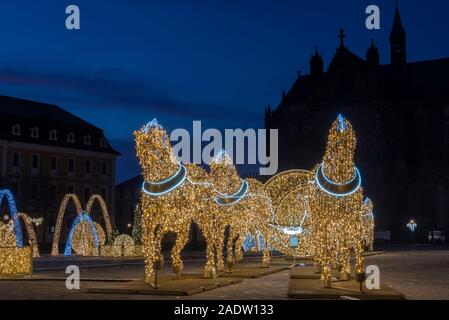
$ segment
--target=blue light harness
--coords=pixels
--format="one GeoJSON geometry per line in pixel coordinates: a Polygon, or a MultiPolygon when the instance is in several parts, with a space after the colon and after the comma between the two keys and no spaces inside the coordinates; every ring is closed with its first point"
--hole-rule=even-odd
{"type": "Polygon", "coordinates": [[[355,175],[351,179],[347,181],[342,183],[338,183],[334,182],[325,176],[323,169],[323,164],[321,163],[316,173],[315,179],[319,187],[325,192],[331,195],[338,197],[344,197],[352,194],[358,190],[361,185],[361,178],[359,170],[355,166],[355,175]]]}

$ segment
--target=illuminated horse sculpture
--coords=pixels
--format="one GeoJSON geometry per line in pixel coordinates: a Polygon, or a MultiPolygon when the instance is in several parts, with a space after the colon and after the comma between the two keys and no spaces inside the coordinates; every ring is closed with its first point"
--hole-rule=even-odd
{"type": "Polygon", "coordinates": [[[205,267],[204,276],[212,278],[215,274],[214,249],[216,236],[214,226],[218,216],[213,199],[213,190],[210,186],[209,177],[206,171],[194,164],[182,164],[174,157],[167,132],[155,119],[134,133],[135,137],[137,154],[144,178],[141,197],[142,219],[142,241],[145,260],[146,282],[153,282],[156,266],[163,262],[163,257],[161,251],[161,242],[165,234],[170,231],[176,233],[176,241],[171,251],[172,265],[173,272],[179,276],[183,269],[183,263],[181,257],[181,252],[188,240],[191,222],[196,222],[202,231],[207,243],[207,262],[205,267]]]}
{"type": "Polygon", "coordinates": [[[364,273],[363,267],[362,246],[363,235],[362,216],[363,192],[361,186],[361,179],[360,174],[354,163],[354,155],[356,144],[355,134],[349,121],[339,115],[329,131],[328,141],[323,161],[315,168],[315,181],[309,203],[310,204],[312,232],[315,247],[315,261],[322,269],[322,284],[326,287],[330,286],[330,265],[336,265],[341,267],[340,280],[347,280],[351,271],[350,264],[350,253],[354,250],[355,258],[355,266],[356,274],[364,273]]]}
{"type": "Polygon", "coordinates": [[[373,250],[374,232],[374,220],[373,205],[372,201],[368,198],[365,198],[362,208],[362,213],[363,237],[364,245],[367,250],[371,251],[373,250]]]}
{"type": "MultiPolygon", "coordinates": [[[[262,183],[254,179],[241,179],[238,174],[236,169],[229,156],[222,150],[212,161],[210,167],[210,178],[213,185],[215,194],[214,199],[220,212],[221,221],[226,221],[221,226],[220,237],[223,236],[226,225],[230,227],[227,245],[227,262],[229,267],[233,266],[235,262],[243,259],[242,249],[246,237],[252,236],[258,239],[263,239],[263,259],[262,264],[265,268],[269,266],[270,258],[269,250],[270,228],[268,224],[272,216],[271,201],[262,183]]],[[[222,241],[221,238],[216,241],[222,241]]]]}

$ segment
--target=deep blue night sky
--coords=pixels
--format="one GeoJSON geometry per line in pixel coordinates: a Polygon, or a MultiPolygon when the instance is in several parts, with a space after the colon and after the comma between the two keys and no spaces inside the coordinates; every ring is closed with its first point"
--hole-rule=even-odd
{"type": "MultiPolygon", "coordinates": [[[[20,97],[56,104],[104,129],[112,145],[123,154],[119,159],[117,177],[118,183],[139,173],[134,156],[132,132],[155,116],[168,129],[179,127],[191,128],[193,120],[203,120],[203,127],[232,128],[263,127],[263,112],[267,103],[277,106],[283,89],[288,89],[295,79],[297,70],[308,73],[308,61],[317,45],[327,64],[338,46],[338,31],[342,26],[347,31],[346,46],[363,57],[372,37],[380,50],[382,63],[389,63],[388,37],[395,7],[394,0],[355,1],[351,0],[280,1],[246,0],[235,1],[225,0],[162,1],[114,0],[101,1],[83,0],[61,1],[47,0],[31,1],[19,0],[1,4],[0,94],[20,97]],[[81,9],[81,31],[69,31],[65,29],[65,6],[76,3],[81,9]],[[370,4],[378,4],[381,10],[381,31],[369,31],[365,29],[365,7],[370,4]]],[[[400,2],[401,16],[407,32],[409,61],[449,57],[449,2],[445,0],[420,1],[408,0],[400,2]]]]}

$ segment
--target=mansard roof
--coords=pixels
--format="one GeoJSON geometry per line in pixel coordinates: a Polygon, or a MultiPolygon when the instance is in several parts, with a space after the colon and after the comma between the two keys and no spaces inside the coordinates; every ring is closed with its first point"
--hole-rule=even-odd
{"type": "Polygon", "coordinates": [[[0,139],[11,141],[23,142],[54,146],[73,148],[114,154],[118,155],[119,153],[111,147],[106,138],[102,129],[99,128],[55,105],[12,97],[0,95],[0,139]],[[31,137],[30,132],[34,128],[38,128],[39,137],[31,137]],[[75,138],[74,143],[68,142],[67,136],[73,133],[75,138]],[[91,145],[84,143],[84,136],[91,136],[91,145]],[[20,129],[20,135],[13,133],[13,127],[18,125],[20,129]],[[56,130],[56,140],[50,138],[50,131],[56,130]]]}

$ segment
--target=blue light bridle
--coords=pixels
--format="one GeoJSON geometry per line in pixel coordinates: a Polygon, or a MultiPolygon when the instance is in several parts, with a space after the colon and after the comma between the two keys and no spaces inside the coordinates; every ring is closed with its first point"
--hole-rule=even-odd
{"type": "Polygon", "coordinates": [[[243,180],[240,189],[235,193],[231,195],[226,195],[220,194],[220,197],[216,197],[214,198],[216,202],[220,205],[232,205],[237,203],[243,199],[243,198],[246,194],[248,190],[248,184],[246,180],[243,180]]]}

